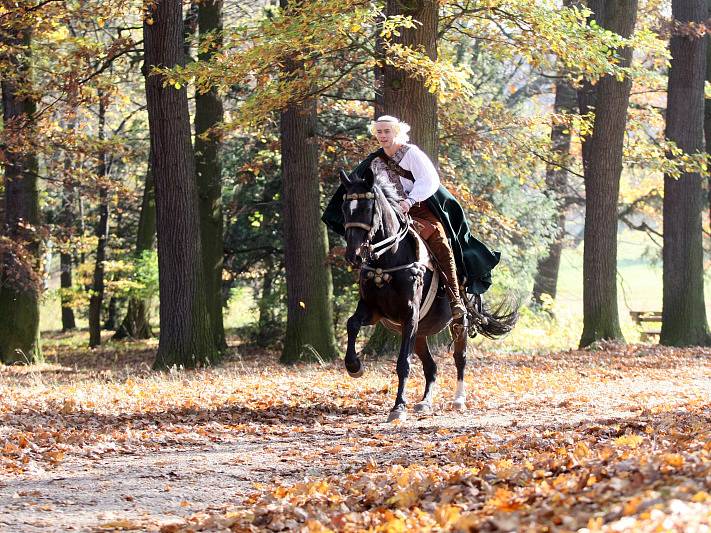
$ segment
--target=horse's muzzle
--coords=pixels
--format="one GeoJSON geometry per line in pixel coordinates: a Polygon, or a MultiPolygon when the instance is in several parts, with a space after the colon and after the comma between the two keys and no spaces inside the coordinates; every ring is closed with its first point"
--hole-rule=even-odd
{"type": "Polygon", "coordinates": [[[345,257],[347,262],[352,266],[356,267],[360,267],[363,262],[363,259],[360,254],[359,250],[354,250],[346,253],[345,257]]]}

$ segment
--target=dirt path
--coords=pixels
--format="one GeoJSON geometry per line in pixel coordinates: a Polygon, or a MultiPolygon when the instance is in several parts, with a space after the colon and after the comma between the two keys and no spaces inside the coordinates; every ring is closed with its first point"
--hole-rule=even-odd
{"type": "MultiPolygon", "coordinates": [[[[456,463],[465,440],[475,438],[482,446],[466,453],[492,461],[505,457],[511,443],[536,436],[572,434],[584,425],[602,434],[614,427],[642,428],[666,416],[676,416],[697,405],[702,416],[709,416],[711,377],[708,352],[679,351],[665,352],[638,346],[630,352],[571,352],[545,357],[475,353],[467,376],[470,404],[466,413],[453,412],[448,405],[454,387],[452,367],[447,357],[439,357],[441,384],[434,416],[412,417],[400,425],[383,423],[394,396],[392,363],[370,364],[363,380],[347,380],[338,365],[289,369],[261,360],[240,360],[215,371],[153,375],[133,364],[119,374],[105,375],[106,370],[50,365],[33,373],[19,369],[0,369],[0,441],[4,470],[0,468],[0,531],[135,529],[155,530],[166,524],[182,523],[195,512],[202,516],[247,508],[271,488],[401,465],[431,464],[439,467],[456,463]]],[[[423,390],[420,375],[412,379],[411,401],[423,390]]]]}

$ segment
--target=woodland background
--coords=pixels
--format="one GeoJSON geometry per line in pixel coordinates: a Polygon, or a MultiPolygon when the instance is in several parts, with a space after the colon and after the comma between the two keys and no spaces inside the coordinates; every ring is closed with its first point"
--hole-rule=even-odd
{"type": "MultiPolygon", "coordinates": [[[[226,352],[225,310],[251,301],[254,311],[240,320],[242,335],[260,345],[280,345],[283,362],[338,357],[337,336],[355,301],[354,276],[339,257],[339,237],[327,234],[319,219],[322,205],[334,188],[338,168],[351,168],[374,147],[365,127],[373,117],[387,112],[412,123],[412,139],[439,162],[442,178],[466,206],[474,234],[505,257],[495,272],[495,291],[532,295],[523,317],[539,330],[565,329],[555,318],[571,314],[582,324],[581,347],[602,339],[623,339],[618,308],[618,283],[622,282],[625,308],[663,312],[660,341],[668,345],[709,344],[704,294],[704,245],[708,248],[708,176],[703,131],[709,136],[710,105],[705,99],[708,6],[702,2],[625,1],[608,8],[605,2],[523,2],[499,0],[413,3],[327,2],[274,3],[168,2],[6,2],[2,12],[3,161],[4,165],[0,350],[4,363],[41,361],[40,318],[56,329],[59,299],[63,332],[88,324],[90,347],[102,343],[101,331],[115,331],[111,338],[148,338],[160,324],[160,343],[154,367],[209,365],[226,352]],[[582,247],[583,310],[566,304],[555,310],[562,252],[582,247]],[[637,284],[641,271],[650,281],[637,284]]],[[[383,354],[390,340],[378,329],[368,349],[383,354]]]]}
{"type": "MultiPolygon", "coordinates": [[[[0,5],[0,78],[2,93],[0,240],[0,528],[12,531],[95,530],[514,531],[708,530],[711,525],[711,383],[708,302],[711,118],[710,0],[412,0],[362,1],[1,0],[0,5]],[[518,325],[505,340],[470,344],[468,412],[453,412],[448,405],[455,380],[445,338],[437,338],[440,393],[433,414],[400,424],[383,424],[394,389],[394,338],[374,327],[364,335],[365,378],[350,381],[341,365],[346,320],[356,303],[355,275],[342,260],[342,242],[320,222],[322,207],[336,188],[339,168],[349,169],[376,147],[366,130],[370,120],[387,112],[412,124],[411,138],[438,163],[442,180],[466,209],[473,234],[503,256],[486,301],[520,295],[524,303],[518,325]],[[661,311],[661,323],[634,324],[628,311],[661,311]]],[[[413,395],[424,389],[419,370],[411,376],[413,395]]]]}

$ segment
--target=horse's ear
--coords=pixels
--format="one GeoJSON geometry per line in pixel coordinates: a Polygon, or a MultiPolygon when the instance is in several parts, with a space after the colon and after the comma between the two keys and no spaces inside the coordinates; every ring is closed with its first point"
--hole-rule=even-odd
{"type": "Polygon", "coordinates": [[[342,184],[347,188],[352,185],[352,182],[347,173],[342,169],[340,169],[340,179],[342,184]]]}
{"type": "Polygon", "coordinates": [[[375,177],[373,172],[369,169],[365,173],[364,179],[366,186],[370,189],[372,189],[374,184],[375,177]]]}

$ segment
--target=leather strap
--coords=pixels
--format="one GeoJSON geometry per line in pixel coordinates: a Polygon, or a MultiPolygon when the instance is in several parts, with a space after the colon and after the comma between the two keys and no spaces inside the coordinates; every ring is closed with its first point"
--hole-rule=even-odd
{"type": "Polygon", "coordinates": [[[402,177],[408,180],[413,182],[415,181],[412,172],[404,169],[383,151],[377,155],[384,161],[384,162],[389,169],[397,174],[402,177]]]}

